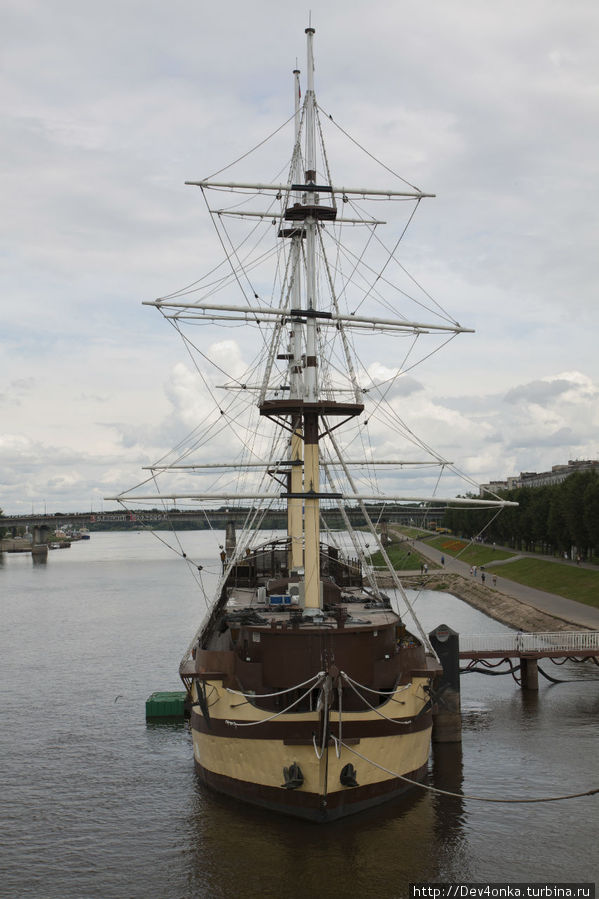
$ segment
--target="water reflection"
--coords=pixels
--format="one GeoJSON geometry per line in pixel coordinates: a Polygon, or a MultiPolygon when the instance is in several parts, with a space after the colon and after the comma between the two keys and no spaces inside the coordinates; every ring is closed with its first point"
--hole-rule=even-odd
{"type": "MultiPolygon", "coordinates": [[[[440,856],[443,879],[471,879],[466,876],[468,870],[467,838],[464,826],[467,819],[464,799],[434,794],[434,799],[436,842],[440,856]]],[[[433,785],[438,789],[453,793],[462,794],[464,790],[464,772],[462,743],[448,743],[446,744],[433,744],[432,765],[433,785]]]]}
{"type": "MultiPolygon", "coordinates": [[[[596,824],[599,797],[521,807],[436,796],[417,788],[401,800],[335,824],[320,826],[264,813],[207,792],[195,779],[190,732],[180,725],[146,727],[143,704],[151,691],[181,689],[176,670],[182,650],[203,613],[184,564],[149,535],[105,533],[52,556],[50,565],[33,568],[30,558],[6,558],[1,570],[3,617],[0,640],[5,696],[0,737],[6,786],[0,797],[2,895],[27,899],[81,899],[82,895],[112,899],[190,899],[273,896],[294,899],[318,896],[407,897],[409,882],[462,881],[592,880],[596,873],[596,824]],[[522,819],[526,820],[526,852],[522,847],[522,819]]],[[[487,796],[542,795],[580,791],[596,786],[599,730],[599,668],[570,662],[558,668],[542,663],[566,683],[556,685],[540,680],[538,694],[522,691],[510,677],[462,677],[463,743],[434,746],[428,783],[453,792],[487,796]]],[[[426,633],[445,620],[460,633],[494,633],[503,627],[450,596],[428,593],[417,601],[426,633]]],[[[197,559],[209,560],[216,538],[207,532],[192,536],[197,559]]]]}
{"type": "MultiPolygon", "coordinates": [[[[286,896],[292,899],[326,893],[330,896],[365,895],[405,896],[410,882],[436,880],[454,875],[463,877],[468,868],[464,828],[465,814],[462,800],[433,794],[417,788],[398,800],[333,824],[321,825],[300,821],[259,810],[211,792],[198,781],[194,793],[194,802],[187,821],[190,843],[185,857],[190,888],[205,896],[258,895],[286,896]]],[[[435,747],[428,784],[452,792],[461,792],[463,784],[462,750],[458,743],[435,747]]]]}
{"type": "Polygon", "coordinates": [[[516,693],[517,698],[519,701],[521,712],[520,717],[531,724],[535,723],[538,717],[539,705],[539,691],[523,690],[519,689],[516,693]]]}

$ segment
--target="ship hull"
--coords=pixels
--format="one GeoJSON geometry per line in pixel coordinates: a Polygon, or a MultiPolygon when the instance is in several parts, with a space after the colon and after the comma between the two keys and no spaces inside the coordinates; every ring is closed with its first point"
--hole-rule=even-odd
{"type": "Polygon", "coordinates": [[[379,709],[338,715],[338,710],[331,710],[324,740],[322,726],[322,712],[287,714],[274,717],[250,703],[240,703],[239,698],[224,689],[221,681],[206,681],[206,695],[210,697],[210,706],[195,704],[191,716],[195,766],[200,779],[210,788],[239,800],[284,814],[316,822],[333,821],[394,799],[414,786],[410,781],[421,781],[426,774],[432,728],[431,711],[422,711],[423,687],[429,682],[419,679],[410,685],[399,688],[394,696],[379,709]],[[300,769],[302,782],[291,787],[287,782],[289,770],[293,765],[300,769]],[[352,766],[355,785],[346,784],[348,764],[352,766]],[[401,717],[396,717],[401,706],[401,717]]]}
{"type": "MultiPolygon", "coordinates": [[[[349,788],[341,794],[337,793],[329,795],[325,798],[318,794],[305,791],[290,791],[261,784],[255,784],[212,772],[205,768],[196,759],[195,769],[198,776],[205,786],[219,793],[245,803],[260,807],[270,811],[316,823],[327,823],[364,811],[396,799],[415,787],[397,778],[374,784],[349,788]]],[[[426,762],[419,769],[405,773],[407,778],[419,782],[426,776],[428,766],[426,762]]]]}

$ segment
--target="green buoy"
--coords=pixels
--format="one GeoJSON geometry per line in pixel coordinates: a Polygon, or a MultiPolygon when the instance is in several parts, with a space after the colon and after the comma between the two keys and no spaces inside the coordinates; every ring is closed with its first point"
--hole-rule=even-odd
{"type": "Polygon", "coordinates": [[[172,691],[170,692],[154,692],[146,701],[146,720],[166,719],[173,720],[184,720],[185,714],[185,704],[187,696],[186,691],[172,691]]]}

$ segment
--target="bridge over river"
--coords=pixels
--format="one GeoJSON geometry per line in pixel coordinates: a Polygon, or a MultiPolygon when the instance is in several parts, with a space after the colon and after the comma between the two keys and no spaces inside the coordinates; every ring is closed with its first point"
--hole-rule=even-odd
{"type": "MultiPolygon", "coordinates": [[[[113,525],[126,528],[144,527],[165,522],[175,525],[179,523],[196,524],[200,528],[212,528],[225,530],[228,520],[241,524],[255,512],[249,507],[216,507],[205,505],[192,510],[173,507],[162,509],[154,508],[134,511],[122,509],[108,511],[38,514],[0,515],[0,528],[11,529],[23,527],[53,530],[66,524],[93,529],[113,525]]],[[[377,522],[384,520],[398,524],[434,527],[435,522],[431,521],[431,510],[399,504],[365,503],[370,519],[377,522]]],[[[265,521],[265,528],[285,528],[287,521],[286,509],[269,509],[265,521]]],[[[359,527],[365,524],[363,513],[357,505],[349,505],[344,509],[352,524],[359,527]]],[[[323,510],[324,519],[334,523],[341,522],[341,514],[337,509],[323,510]]]]}

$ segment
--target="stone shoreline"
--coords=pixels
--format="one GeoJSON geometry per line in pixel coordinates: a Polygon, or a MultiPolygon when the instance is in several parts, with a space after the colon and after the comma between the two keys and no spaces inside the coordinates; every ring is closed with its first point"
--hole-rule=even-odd
{"type": "MultiPolygon", "coordinates": [[[[402,584],[409,589],[422,589],[443,591],[452,594],[480,611],[510,627],[528,632],[547,632],[580,630],[585,631],[584,627],[541,611],[496,589],[487,586],[476,580],[442,570],[436,570],[424,575],[416,574],[400,575],[402,584]]],[[[392,586],[392,580],[388,578],[381,586],[392,586]]]]}

